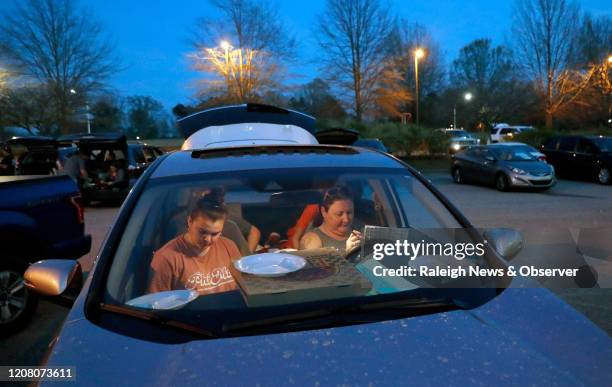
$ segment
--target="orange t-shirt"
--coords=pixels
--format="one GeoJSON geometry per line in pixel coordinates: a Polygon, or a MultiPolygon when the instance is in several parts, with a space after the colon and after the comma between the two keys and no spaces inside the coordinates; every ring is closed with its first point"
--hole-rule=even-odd
{"type": "Polygon", "coordinates": [[[319,212],[319,204],[308,204],[304,209],[300,217],[294,226],[287,231],[288,243],[286,247],[293,248],[298,248],[298,246],[291,246],[291,238],[295,233],[297,226],[304,230],[306,230],[310,224],[315,219],[319,212]]]}
{"type": "Polygon", "coordinates": [[[190,289],[196,290],[202,295],[229,291],[237,288],[236,283],[228,269],[234,259],[242,257],[234,241],[221,236],[210,248],[206,255],[199,256],[198,251],[185,240],[183,234],[170,241],[155,253],[151,265],[153,274],[148,291],[151,293],[163,291],[190,289]]]}

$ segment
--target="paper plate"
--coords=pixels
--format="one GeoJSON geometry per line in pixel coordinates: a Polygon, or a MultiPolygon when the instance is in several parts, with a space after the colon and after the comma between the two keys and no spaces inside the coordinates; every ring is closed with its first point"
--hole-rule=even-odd
{"type": "Polygon", "coordinates": [[[285,275],[302,269],[306,264],[306,260],[301,257],[284,253],[263,253],[244,257],[234,262],[234,267],[239,271],[243,273],[267,277],[273,277],[285,275]]]}
{"type": "Polygon", "coordinates": [[[125,303],[128,305],[141,308],[159,310],[167,310],[179,308],[196,299],[200,294],[194,290],[175,290],[173,291],[166,291],[148,294],[128,301],[125,303]]]}

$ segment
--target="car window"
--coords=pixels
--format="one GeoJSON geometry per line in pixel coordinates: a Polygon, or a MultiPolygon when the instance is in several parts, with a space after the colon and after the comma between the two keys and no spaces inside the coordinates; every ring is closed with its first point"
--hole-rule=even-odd
{"type": "Polygon", "coordinates": [[[135,162],[138,163],[146,163],[146,158],[142,147],[138,146],[133,146],[129,148],[135,162]]]}
{"type": "Polygon", "coordinates": [[[592,142],[586,139],[580,139],[576,147],[576,152],[581,153],[587,154],[591,154],[595,153],[595,147],[592,142]]]}
{"type": "Polygon", "coordinates": [[[501,130],[500,134],[504,135],[507,134],[516,132],[516,129],[510,128],[505,128],[501,130]]]}
{"type": "Polygon", "coordinates": [[[482,148],[480,147],[472,147],[465,150],[465,154],[470,157],[474,157],[477,158],[481,157],[482,152],[482,148]]]}
{"type": "Polygon", "coordinates": [[[608,137],[601,137],[593,139],[593,143],[596,145],[600,152],[605,152],[603,153],[612,152],[612,138],[608,137]]]}
{"type": "Polygon", "coordinates": [[[559,150],[562,151],[574,151],[575,147],[576,147],[577,139],[573,137],[562,137],[559,144],[559,150]]]}
{"type": "MultiPolygon", "coordinates": [[[[351,228],[363,232],[366,228],[378,230],[401,230],[456,229],[461,227],[459,222],[429,190],[405,169],[310,168],[282,170],[267,170],[168,177],[149,180],[128,221],[117,247],[105,286],[105,304],[138,305],[138,300],[155,293],[151,290],[159,267],[154,265],[154,255],[169,244],[173,246],[184,239],[195,203],[210,190],[221,190],[226,206],[237,208],[241,218],[261,231],[260,252],[265,251],[274,233],[281,248],[290,231],[308,206],[318,206],[325,197],[324,193],[341,185],[350,189],[354,210],[351,228]]],[[[258,307],[275,298],[248,298],[235,304],[219,305],[217,299],[227,292],[212,292],[199,295],[193,303],[177,312],[167,311],[173,318],[209,329],[208,324],[224,323],[225,311],[233,309],[246,319],[258,307]],[[218,314],[214,320],[197,317],[216,310],[218,314]]],[[[394,286],[378,284],[367,265],[377,264],[370,256],[363,256],[360,261],[350,263],[347,269],[365,289],[339,288],[317,293],[311,301],[343,299],[347,297],[368,298],[381,294],[416,290],[419,286],[401,277],[394,286]]],[[[344,258],[335,266],[313,269],[277,282],[287,286],[287,282],[296,281],[305,289],[316,285],[329,274],[326,270],[337,270],[348,262],[344,258]]],[[[228,272],[223,269],[211,274],[194,275],[185,280],[176,288],[199,285],[212,287],[228,278],[228,272]]],[[[287,296],[284,307],[268,311],[283,314],[286,308],[304,301],[287,296]]],[[[338,252],[333,248],[316,253],[323,259],[334,260],[338,252]]],[[[294,252],[307,257],[315,251],[306,249],[294,252]]],[[[178,272],[167,272],[176,282],[182,274],[178,272]]],[[[234,236],[227,235],[227,240],[237,244],[234,236]]],[[[264,280],[261,287],[268,286],[264,280]]],[[[257,291],[266,292],[265,288],[257,291]]]]}
{"type": "Polygon", "coordinates": [[[492,149],[495,156],[504,161],[533,161],[538,160],[538,151],[532,147],[526,146],[506,146],[492,149]]]}
{"type": "Polygon", "coordinates": [[[146,163],[150,163],[154,161],[157,157],[152,148],[148,147],[142,147],[145,160],[146,163]]]}
{"type": "Polygon", "coordinates": [[[557,150],[558,145],[559,141],[559,138],[551,138],[544,143],[544,149],[549,150],[557,150]]]}

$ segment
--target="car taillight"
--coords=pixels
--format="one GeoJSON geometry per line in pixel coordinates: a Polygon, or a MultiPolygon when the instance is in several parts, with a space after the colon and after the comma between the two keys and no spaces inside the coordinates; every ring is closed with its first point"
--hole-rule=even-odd
{"type": "Polygon", "coordinates": [[[547,159],[545,155],[541,155],[537,158],[541,161],[545,161],[546,163],[547,159]]]}
{"type": "Polygon", "coordinates": [[[84,222],[84,209],[82,195],[78,194],[71,197],[70,196],[70,201],[75,207],[77,211],[77,218],[79,223],[83,224],[84,222]]]}

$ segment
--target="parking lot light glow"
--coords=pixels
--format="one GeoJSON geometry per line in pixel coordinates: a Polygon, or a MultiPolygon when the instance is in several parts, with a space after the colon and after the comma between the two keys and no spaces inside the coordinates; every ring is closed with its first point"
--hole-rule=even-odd
{"type": "Polygon", "coordinates": [[[473,96],[472,94],[468,92],[469,93],[465,93],[464,98],[466,101],[470,101],[471,100],[473,96]]]}
{"type": "Polygon", "coordinates": [[[224,40],[220,42],[220,47],[224,50],[229,50],[230,46],[229,42],[225,40],[224,40]]]}

